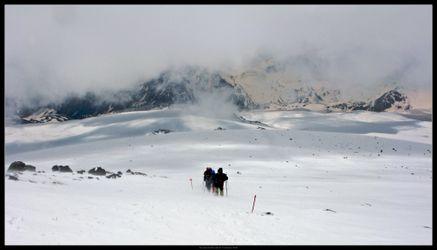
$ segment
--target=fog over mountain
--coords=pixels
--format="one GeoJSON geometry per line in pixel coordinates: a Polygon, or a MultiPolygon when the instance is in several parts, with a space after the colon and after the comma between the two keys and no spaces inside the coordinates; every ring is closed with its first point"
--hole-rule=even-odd
{"type": "Polygon", "coordinates": [[[228,80],[230,76],[245,80],[246,92],[265,93],[262,101],[277,97],[268,91],[279,85],[300,84],[340,89],[347,98],[379,95],[381,86],[400,85],[409,95],[413,105],[431,108],[432,68],[432,6],[403,6],[301,6],[179,6],[145,6],[29,6],[7,5],[5,9],[5,94],[7,112],[15,105],[28,105],[36,102],[42,105],[52,102],[60,102],[73,93],[82,95],[89,91],[106,93],[129,88],[158,77],[164,71],[191,65],[203,67],[213,72],[219,72],[228,80]],[[241,74],[253,72],[252,78],[244,78],[241,74]]]}
{"type": "Polygon", "coordinates": [[[5,245],[195,245],[207,247],[249,245],[428,245],[433,244],[432,49],[432,5],[237,5],[55,5],[5,5],[5,99],[4,153],[5,245]]]}

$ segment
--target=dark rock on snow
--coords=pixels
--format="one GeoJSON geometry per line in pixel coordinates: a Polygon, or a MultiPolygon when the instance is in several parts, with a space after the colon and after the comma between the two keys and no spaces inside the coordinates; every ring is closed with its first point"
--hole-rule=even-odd
{"type": "Polygon", "coordinates": [[[36,171],[36,167],[31,165],[27,165],[26,163],[24,171],[25,170],[26,171],[30,171],[35,172],[36,171]]]}
{"type": "Polygon", "coordinates": [[[132,174],[133,175],[142,175],[147,176],[147,174],[146,173],[138,172],[134,172],[129,169],[125,172],[132,174]]]}
{"type": "Polygon", "coordinates": [[[73,172],[71,168],[67,165],[63,166],[60,166],[60,167],[59,171],[62,172],[73,172]]]}
{"type": "Polygon", "coordinates": [[[24,171],[25,165],[26,164],[20,161],[14,161],[16,162],[11,163],[8,169],[8,171],[24,171]]]}
{"type": "Polygon", "coordinates": [[[337,212],[331,209],[326,209],[323,211],[327,211],[335,213],[337,212]]]}
{"type": "Polygon", "coordinates": [[[67,165],[63,166],[64,165],[56,165],[52,167],[52,171],[67,172],[73,172],[71,168],[67,165]]]}
{"type": "Polygon", "coordinates": [[[394,106],[399,109],[407,110],[411,108],[410,107],[407,101],[407,97],[401,93],[396,89],[394,89],[385,93],[381,96],[375,100],[374,99],[373,105],[370,109],[370,111],[381,112],[394,106]]]}
{"type": "Polygon", "coordinates": [[[167,129],[157,129],[159,130],[155,130],[153,133],[154,135],[159,134],[166,134],[171,132],[171,130],[167,129]]]}
{"type": "Polygon", "coordinates": [[[17,176],[9,175],[8,176],[9,178],[7,179],[11,180],[18,181],[18,177],[17,176]]]}
{"type": "Polygon", "coordinates": [[[54,109],[46,108],[41,108],[31,115],[26,117],[21,117],[21,122],[25,124],[32,123],[43,123],[52,121],[56,121],[60,122],[68,120],[68,118],[58,114],[57,113],[54,109]]]}
{"type": "Polygon", "coordinates": [[[117,178],[121,177],[121,174],[116,173],[118,174],[115,173],[111,174],[105,177],[109,179],[110,178],[116,179],[117,178]]]}
{"type": "Polygon", "coordinates": [[[12,162],[8,169],[8,171],[34,171],[32,172],[36,171],[36,167],[32,166],[33,165],[28,165],[23,162],[19,161],[12,162]]]}
{"type": "Polygon", "coordinates": [[[104,168],[99,167],[95,167],[95,168],[89,170],[88,172],[89,174],[98,175],[106,175],[106,170],[102,169],[104,168]]]}

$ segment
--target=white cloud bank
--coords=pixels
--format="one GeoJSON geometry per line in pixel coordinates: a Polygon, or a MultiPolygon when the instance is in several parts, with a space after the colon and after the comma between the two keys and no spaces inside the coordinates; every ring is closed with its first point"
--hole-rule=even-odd
{"type": "Polygon", "coordinates": [[[365,88],[386,81],[399,81],[408,88],[431,93],[432,81],[432,5],[378,6],[365,5],[349,6],[321,6],[291,5],[269,6],[262,5],[240,6],[212,5],[190,6],[175,5],[171,6],[149,5],[109,6],[30,6],[6,5],[5,10],[5,97],[27,99],[35,96],[52,100],[63,97],[68,92],[72,91],[80,93],[89,90],[122,88],[142,80],[155,76],[168,67],[195,64],[215,69],[238,68],[262,51],[267,51],[280,58],[311,53],[324,62],[323,77],[341,87],[365,88]]]}

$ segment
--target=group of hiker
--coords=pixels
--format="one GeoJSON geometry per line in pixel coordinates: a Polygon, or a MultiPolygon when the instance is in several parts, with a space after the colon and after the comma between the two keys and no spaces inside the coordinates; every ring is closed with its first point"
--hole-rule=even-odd
{"type": "Polygon", "coordinates": [[[223,196],[224,192],[223,190],[224,184],[224,182],[228,180],[228,176],[224,173],[223,174],[223,169],[221,168],[218,169],[217,174],[212,168],[208,167],[207,167],[204,173],[204,182],[206,187],[208,191],[215,193],[215,194],[223,196]]]}

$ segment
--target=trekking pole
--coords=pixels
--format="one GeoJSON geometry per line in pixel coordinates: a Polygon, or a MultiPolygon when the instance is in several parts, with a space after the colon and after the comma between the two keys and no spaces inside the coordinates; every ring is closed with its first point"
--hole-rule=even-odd
{"type": "Polygon", "coordinates": [[[255,193],[252,207],[252,211],[251,212],[253,213],[256,199],[256,195],[255,193]]]}
{"type": "Polygon", "coordinates": [[[224,182],[226,183],[226,196],[228,196],[228,184],[227,186],[228,181],[224,182]]]}

